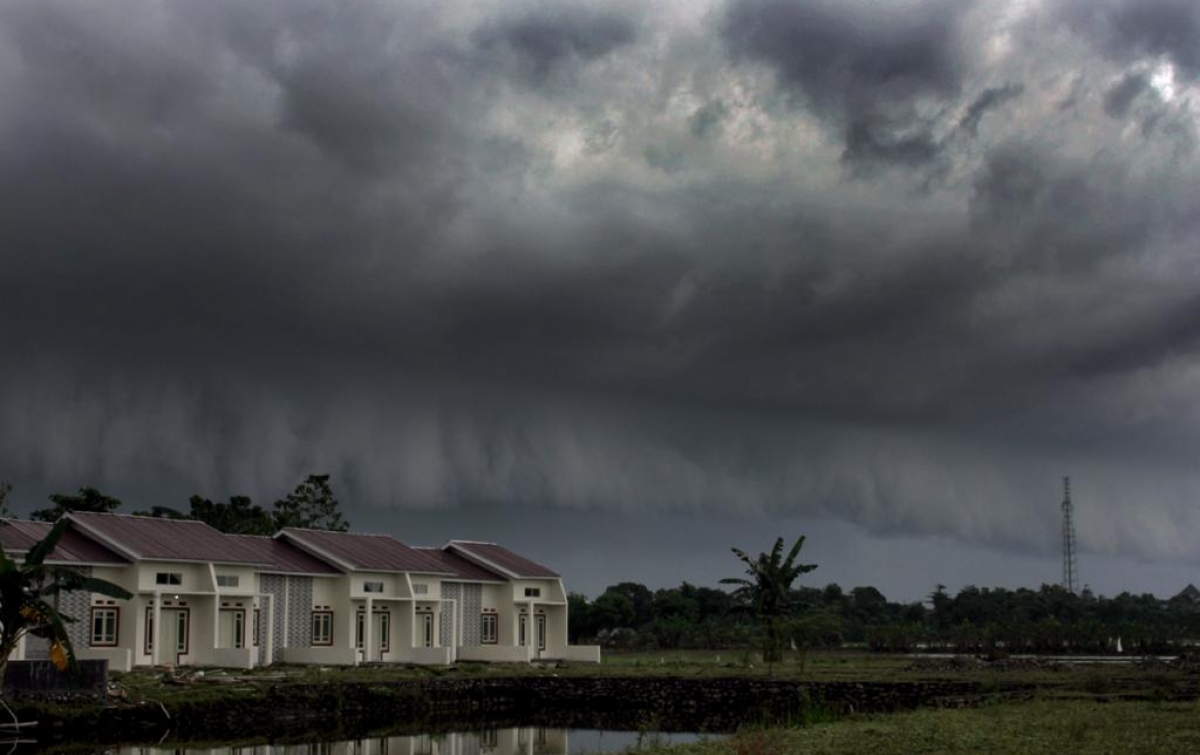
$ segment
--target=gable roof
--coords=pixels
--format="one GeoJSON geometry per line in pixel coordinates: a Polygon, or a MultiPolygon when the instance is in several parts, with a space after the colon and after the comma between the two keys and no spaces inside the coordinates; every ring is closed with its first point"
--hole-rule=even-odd
{"type": "Polygon", "coordinates": [[[500,574],[489,570],[453,552],[434,547],[418,547],[413,548],[420,553],[437,561],[444,571],[454,576],[445,579],[478,582],[503,582],[507,579],[500,574]]]}
{"type": "MultiPolygon", "coordinates": [[[[47,563],[85,565],[128,564],[127,560],[111,550],[69,528],[64,533],[56,546],[46,559],[47,563]]],[[[0,545],[11,555],[17,553],[25,553],[48,534],[52,526],[52,523],[17,520],[0,520],[0,545]]]]}
{"type": "Polygon", "coordinates": [[[121,554],[133,560],[154,560],[221,563],[251,565],[265,565],[257,550],[201,521],[171,519],[104,513],[87,513],[73,512],[65,515],[81,531],[121,554]]]}
{"type": "Polygon", "coordinates": [[[523,557],[497,544],[493,543],[458,540],[451,540],[442,549],[451,550],[479,565],[496,571],[511,578],[560,578],[559,574],[548,568],[523,557]]]}
{"type": "Polygon", "coordinates": [[[413,572],[433,574],[446,574],[439,562],[398,541],[388,535],[339,532],[291,528],[287,528],[277,533],[276,538],[285,538],[312,555],[330,562],[348,571],[413,572]]]}
{"type": "Polygon", "coordinates": [[[254,535],[226,535],[239,539],[242,544],[254,549],[263,563],[268,565],[259,570],[265,573],[285,574],[320,575],[340,575],[342,572],[334,566],[286,541],[268,536],[254,535]]]}

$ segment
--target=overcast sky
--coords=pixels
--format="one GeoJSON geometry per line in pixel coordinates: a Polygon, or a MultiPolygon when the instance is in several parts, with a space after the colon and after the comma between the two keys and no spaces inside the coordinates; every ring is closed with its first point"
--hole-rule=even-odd
{"type": "Polygon", "coordinates": [[[809,533],[815,583],[875,584],[892,598],[918,599],[936,584],[1037,585],[1058,580],[1060,478],[1073,476],[1083,579],[1099,591],[1177,592],[1200,567],[1200,254],[1200,158],[1200,5],[1192,0],[638,0],[69,2],[8,0],[0,5],[0,473],[19,513],[44,505],[47,495],[93,484],[136,508],[244,493],[269,504],[310,471],[329,473],[356,529],[387,530],[415,544],[459,536],[501,540],[566,572],[569,584],[594,595],[612,580],[709,584],[738,570],[728,546],[762,551],[777,537],[809,533]]]}

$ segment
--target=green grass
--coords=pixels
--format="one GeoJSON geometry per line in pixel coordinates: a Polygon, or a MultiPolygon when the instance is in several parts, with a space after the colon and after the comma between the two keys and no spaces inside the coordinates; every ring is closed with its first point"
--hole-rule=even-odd
{"type": "Polygon", "coordinates": [[[973,753],[993,755],[1069,755],[1075,753],[1094,755],[1173,755],[1200,751],[1200,702],[1175,703],[1039,700],[1026,703],[1004,703],[963,710],[931,709],[884,716],[861,717],[797,729],[752,729],[742,731],[730,738],[676,746],[643,748],[637,752],[655,755],[782,755],[788,753],[808,755],[965,755],[973,753]]]}

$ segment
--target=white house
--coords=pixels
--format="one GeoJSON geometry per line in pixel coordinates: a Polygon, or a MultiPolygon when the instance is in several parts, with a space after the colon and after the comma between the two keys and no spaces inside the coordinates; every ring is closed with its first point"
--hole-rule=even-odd
{"type": "MultiPolygon", "coordinates": [[[[599,647],[568,645],[566,595],[560,575],[495,544],[452,540],[440,548],[412,548],[387,535],[285,529],[272,538],[224,534],[201,522],[121,515],[71,513],[68,531],[46,561],[80,570],[123,586],[135,596],[127,601],[76,593],[60,596],[60,611],[79,620],[68,628],[79,659],[107,659],[114,671],[149,665],[209,665],[246,668],[278,662],[347,665],[362,663],[448,664],[457,660],[527,661],[539,658],[599,662],[599,647]]],[[[10,555],[24,553],[49,530],[50,524],[0,519],[0,543],[10,555]]],[[[45,643],[31,639],[18,647],[14,658],[45,657],[45,643]]]]}

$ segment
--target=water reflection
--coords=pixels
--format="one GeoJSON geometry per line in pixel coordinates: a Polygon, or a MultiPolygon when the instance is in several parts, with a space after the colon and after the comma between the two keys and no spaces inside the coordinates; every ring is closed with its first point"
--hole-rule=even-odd
{"type": "Polygon", "coordinates": [[[643,744],[660,744],[693,741],[700,736],[695,734],[585,730],[533,727],[509,727],[470,732],[374,737],[335,742],[277,745],[232,746],[197,749],[184,749],[157,747],[121,747],[115,751],[120,755],[579,755],[583,753],[619,752],[643,744]]]}

